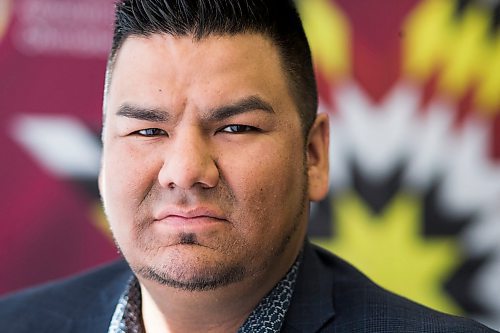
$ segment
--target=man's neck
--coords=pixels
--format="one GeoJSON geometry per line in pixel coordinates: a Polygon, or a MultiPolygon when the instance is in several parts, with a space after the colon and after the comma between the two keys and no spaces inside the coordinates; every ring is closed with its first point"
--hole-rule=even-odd
{"type": "Polygon", "coordinates": [[[179,290],[163,286],[159,286],[147,281],[141,283],[142,299],[142,315],[146,333],[167,332],[173,333],[182,332],[236,332],[263,297],[271,290],[281,277],[268,280],[266,284],[261,281],[242,282],[212,291],[196,292],[179,290]],[[249,286],[241,286],[245,283],[249,286]]]}
{"type": "Polygon", "coordinates": [[[142,315],[145,329],[147,333],[166,332],[174,333],[181,332],[237,332],[255,308],[261,301],[285,276],[297,259],[300,248],[296,252],[284,257],[275,265],[266,269],[249,274],[242,281],[234,283],[208,291],[189,291],[161,285],[154,281],[139,278],[142,296],[142,315]]]}
{"type": "Polygon", "coordinates": [[[142,312],[144,325],[146,333],[167,332],[173,333],[180,332],[237,332],[238,328],[242,325],[255,305],[250,305],[244,304],[228,304],[228,300],[222,300],[215,295],[211,296],[212,300],[208,300],[206,295],[198,295],[202,292],[194,293],[187,297],[173,297],[169,296],[169,302],[159,302],[155,300],[147,290],[143,287],[142,306],[142,312]]]}

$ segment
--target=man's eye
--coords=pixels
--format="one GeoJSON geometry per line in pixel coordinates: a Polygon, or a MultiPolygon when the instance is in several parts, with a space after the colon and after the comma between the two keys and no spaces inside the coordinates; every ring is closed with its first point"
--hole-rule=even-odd
{"type": "Polygon", "coordinates": [[[138,135],[147,137],[162,136],[167,135],[167,134],[164,130],[156,128],[149,128],[145,129],[139,130],[133,133],[138,135]]]}
{"type": "Polygon", "coordinates": [[[241,133],[253,131],[258,131],[258,129],[252,126],[246,125],[230,125],[221,129],[221,132],[232,133],[241,133]]]}

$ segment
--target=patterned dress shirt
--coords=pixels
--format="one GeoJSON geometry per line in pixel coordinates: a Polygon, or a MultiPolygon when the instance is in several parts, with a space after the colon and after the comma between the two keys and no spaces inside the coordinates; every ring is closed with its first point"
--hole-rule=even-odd
{"type": "MultiPolygon", "coordinates": [[[[284,321],[285,316],[290,304],[299,268],[302,255],[299,255],[294,264],[283,279],[265,296],[252,312],[237,333],[275,333],[279,332],[284,321]]],[[[129,281],[125,290],[121,296],[118,302],[109,327],[108,333],[144,333],[144,326],[142,320],[141,305],[141,292],[139,282],[134,275],[129,281]]]]}

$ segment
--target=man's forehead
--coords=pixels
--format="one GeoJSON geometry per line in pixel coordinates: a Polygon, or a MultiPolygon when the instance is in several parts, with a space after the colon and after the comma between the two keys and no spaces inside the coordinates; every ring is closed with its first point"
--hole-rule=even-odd
{"type": "Polygon", "coordinates": [[[192,61],[194,70],[202,66],[207,67],[221,66],[222,68],[241,67],[243,62],[245,66],[253,66],[256,73],[263,68],[277,63],[281,73],[275,73],[284,78],[279,51],[265,35],[253,33],[245,33],[230,35],[210,35],[201,39],[196,39],[193,35],[183,36],[176,36],[160,33],[145,36],[133,35],[127,37],[113,58],[109,60],[106,76],[106,95],[109,90],[115,72],[120,63],[124,63],[123,67],[133,67],[138,70],[142,69],[146,70],[150,63],[159,68],[165,67],[166,62],[179,64],[192,61]],[[204,63],[199,63],[201,58],[204,63]]]}
{"type": "Polygon", "coordinates": [[[156,34],[148,36],[129,36],[118,52],[112,72],[113,82],[118,76],[122,84],[132,76],[145,78],[160,81],[164,78],[177,79],[169,83],[174,84],[187,78],[194,80],[209,80],[216,81],[226,77],[233,81],[240,77],[256,81],[260,80],[282,85],[284,83],[277,81],[286,79],[279,60],[279,54],[270,41],[262,35],[258,34],[214,35],[196,41],[192,36],[175,36],[163,34],[156,34]]]}
{"type": "Polygon", "coordinates": [[[175,36],[164,34],[155,34],[147,36],[131,36],[127,38],[117,56],[111,85],[111,77],[107,81],[107,94],[104,104],[115,112],[125,102],[140,105],[145,101],[153,101],[153,105],[172,110],[179,110],[185,107],[185,103],[191,103],[201,110],[220,107],[251,96],[258,96],[272,106],[277,111],[282,109],[293,110],[297,108],[293,100],[287,76],[281,64],[279,51],[265,35],[251,33],[230,35],[211,35],[198,40],[191,36],[175,36]],[[189,88],[204,86],[191,95],[189,88]],[[164,100],[158,103],[159,93],[163,93],[164,100]],[[140,91],[142,95],[139,99],[140,91]]]}
{"type": "MultiPolygon", "coordinates": [[[[248,47],[248,54],[253,54],[266,52],[272,54],[274,46],[268,37],[262,34],[258,33],[216,34],[210,34],[203,37],[199,38],[192,34],[186,35],[175,35],[163,33],[153,33],[145,35],[131,34],[123,39],[122,43],[118,47],[116,51],[112,53],[108,62],[106,74],[106,95],[109,89],[112,79],[118,63],[121,62],[121,58],[126,58],[126,65],[130,65],[131,60],[140,61],[144,66],[149,59],[149,55],[161,55],[164,61],[171,61],[187,60],[197,52],[202,52],[207,59],[221,59],[222,56],[234,55],[236,53],[243,53],[246,45],[252,47],[248,47]],[[239,45],[236,47],[231,45],[239,45]]],[[[257,63],[258,59],[253,57],[254,62],[257,63]]]]}
{"type": "Polygon", "coordinates": [[[142,49],[146,51],[158,51],[159,45],[164,50],[180,49],[184,51],[195,52],[199,48],[203,48],[204,52],[209,51],[213,53],[217,53],[223,48],[222,54],[226,54],[230,51],[235,52],[239,51],[243,52],[245,46],[251,47],[254,52],[278,53],[277,47],[268,36],[261,33],[245,32],[244,33],[228,34],[211,34],[199,38],[193,35],[173,35],[165,33],[156,33],[145,35],[139,35],[133,34],[125,38],[119,49],[117,50],[115,58],[118,58],[124,49],[142,49]],[[231,47],[236,44],[238,47],[231,47]]]}

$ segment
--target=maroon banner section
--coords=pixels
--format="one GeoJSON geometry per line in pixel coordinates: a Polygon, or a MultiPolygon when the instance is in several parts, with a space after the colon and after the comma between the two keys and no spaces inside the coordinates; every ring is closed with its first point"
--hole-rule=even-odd
{"type": "MultiPolygon", "coordinates": [[[[363,0],[296,0],[313,50],[320,95],[320,111],[328,113],[331,120],[330,193],[326,200],[313,206],[309,234],[313,241],[347,259],[384,287],[438,310],[472,317],[500,330],[500,142],[500,3],[493,1],[428,0],[367,1],[363,0]]],[[[103,215],[97,187],[101,147],[99,138],[106,57],[111,45],[114,0],[0,0],[0,151],[3,159],[0,165],[0,294],[65,276],[119,257],[103,215]]]]}
{"type": "Polygon", "coordinates": [[[58,1],[54,0],[0,0],[0,115],[1,119],[0,146],[3,161],[0,166],[1,183],[0,198],[1,225],[0,240],[0,293],[2,293],[70,274],[117,257],[113,242],[100,225],[96,179],[99,163],[102,88],[106,57],[111,41],[113,10],[113,1],[89,0],[58,1]]]}

